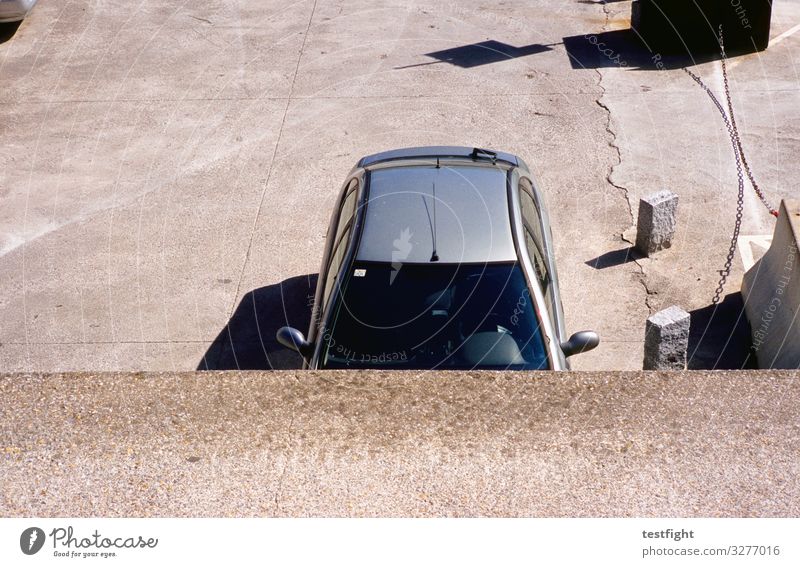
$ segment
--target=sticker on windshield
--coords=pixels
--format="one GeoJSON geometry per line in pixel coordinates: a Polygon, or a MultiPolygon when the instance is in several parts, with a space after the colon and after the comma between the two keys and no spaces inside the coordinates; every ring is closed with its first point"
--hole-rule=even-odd
{"type": "Polygon", "coordinates": [[[366,269],[355,269],[354,272],[354,276],[357,277],[364,277],[366,274],[366,269]]]}

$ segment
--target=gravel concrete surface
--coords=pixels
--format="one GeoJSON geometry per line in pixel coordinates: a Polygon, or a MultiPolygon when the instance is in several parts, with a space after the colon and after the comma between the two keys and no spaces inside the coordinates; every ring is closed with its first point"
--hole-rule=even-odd
{"type": "MultiPolygon", "coordinates": [[[[286,322],[302,327],[308,318],[306,297],[318,268],[331,206],[345,174],[360,156],[389,148],[429,144],[475,145],[516,152],[533,166],[549,201],[569,332],[591,328],[601,332],[601,348],[573,360],[575,369],[641,369],[645,319],[671,303],[690,311],[708,306],[732,231],[735,179],[726,131],[707,98],[678,68],[657,72],[634,64],[622,69],[599,55],[586,36],[627,28],[631,2],[575,2],[571,0],[511,0],[500,4],[375,0],[323,0],[232,2],[225,0],[41,1],[21,25],[0,31],[0,369],[7,371],[185,370],[247,366],[298,367],[299,358],[278,348],[273,331],[286,322]],[[653,258],[634,261],[627,255],[638,197],[666,188],[681,195],[675,245],[653,258]],[[266,349],[260,359],[217,352],[232,320],[241,321],[257,306],[261,337],[250,328],[236,350],[266,349]],[[485,42],[504,53],[469,46],[485,42]]],[[[798,33],[760,54],[738,58],[731,77],[748,159],[771,197],[798,196],[795,180],[800,176],[797,68],[798,33]]],[[[775,1],[772,35],[776,38],[800,22],[800,2],[775,1]]],[[[771,234],[771,221],[749,195],[744,234],[771,234]]],[[[696,67],[715,90],[721,85],[718,60],[696,67]]],[[[737,292],[742,269],[737,260],[728,292],[737,292]]]]}
{"type": "Polygon", "coordinates": [[[0,516],[773,516],[800,516],[800,424],[796,418],[800,388],[797,372],[575,373],[327,373],[283,371],[275,372],[92,374],[13,374],[0,376],[0,516]]]}

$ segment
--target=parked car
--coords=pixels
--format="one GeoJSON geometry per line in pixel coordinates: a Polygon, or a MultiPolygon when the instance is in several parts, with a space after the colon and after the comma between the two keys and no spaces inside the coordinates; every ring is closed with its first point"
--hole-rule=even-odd
{"type": "Polygon", "coordinates": [[[289,326],[277,330],[277,341],[301,354],[309,368],[474,369],[568,369],[567,357],[594,348],[600,342],[596,332],[583,331],[566,338],[550,226],[542,196],[526,164],[514,155],[475,148],[455,147],[419,147],[384,152],[362,158],[346,178],[331,219],[307,337],[289,326]]]}
{"type": "Polygon", "coordinates": [[[36,3],[37,0],[0,0],[0,23],[14,22],[19,21],[25,18],[36,3]]]}

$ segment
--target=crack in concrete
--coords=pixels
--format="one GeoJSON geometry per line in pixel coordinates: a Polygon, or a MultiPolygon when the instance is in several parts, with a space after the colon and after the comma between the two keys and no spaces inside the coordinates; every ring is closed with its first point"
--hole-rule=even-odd
{"type": "MultiPolygon", "coordinates": [[[[613,148],[617,155],[617,163],[610,166],[606,177],[607,182],[613,187],[622,192],[627,204],[630,221],[630,227],[634,225],[633,209],[630,201],[629,190],[625,187],[614,182],[612,178],[615,170],[622,162],[622,158],[620,148],[616,142],[617,136],[611,126],[612,118],[612,114],[610,109],[602,100],[605,96],[606,90],[603,84],[603,75],[599,68],[594,69],[598,75],[597,87],[601,90],[600,96],[596,100],[596,104],[605,110],[607,115],[607,121],[605,127],[606,131],[610,136],[610,140],[607,142],[609,147],[613,148]]],[[[605,1],[602,5],[603,12],[605,16],[605,21],[603,25],[603,31],[607,31],[611,15],[605,1]]]]}
{"type": "Polygon", "coordinates": [[[209,20],[205,18],[189,15],[189,17],[198,21],[206,23],[213,26],[213,23],[209,20]]]}
{"type": "Polygon", "coordinates": [[[645,304],[648,310],[648,316],[653,314],[656,308],[650,302],[652,296],[658,295],[658,292],[650,289],[647,278],[648,278],[647,274],[644,269],[644,267],[638,260],[634,259],[634,262],[639,269],[639,273],[637,276],[638,281],[642,286],[645,292],[645,304]]]}
{"type": "Polygon", "coordinates": [[[604,109],[607,113],[606,132],[610,135],[611,139],[607,142],[609,147],[613,148],[617,155],[617,163],[609,166],[606,176],[606,181],[613,187],[621,191],[626,202],[630,221],[630,225],[623,232],[634,225],[634,220],[633,211],[628,188],[614,182],[612,178],[615,170],[622,162],[621,152],[616,142],[616,134],[611,127],[611,111],[607,105],[601,101],[605,94],[605,89],[602,84],[602,73],[597,69],[599,77],[598,86],[602,91],[600,97],[595,101],[597,105],[604,109]]]}
{"type": "Polygon", "coordinates": [[[621,236],[621,240],[631,246],[631,258],[634,263],[639,268],[639,272],[637,279],[644,289],[646,294],[645,297],[645,304],[648,308],[649,316],[654,313],[654,307],[650,302],[650,297],[654,295],[658,295],[658,292],[649,288],[647,281],[647,275],[643,265],[640,260],[633,256],[635,243],[626,237],[624,233],[621,236]]]}
{"type": "MultiPolygon", "coordinates": [[[[613,177],[616,168],[622,164],[622,157],[620,148],[616,141],[618,136],[612,127],[612,111],[602,100],[605,96],[607,91],[603,83],[603,73],[597,68],[598,79],[597,86],[601,92],[595,102],[606,112],[607,120],[605,126],[606,131],[610,138],[607,143],[609,147],[613,148],[617,156],[617,162],[609,166],[606,176],[607,183],[622,193],[626,203],[630,222],[629,226],[620,232],[620,239],[634,247],[634,242],[625,237],[625,233],[635,226],[635,222],[629,188],[614,182],[613,177]]],[[[653,315],[654,307],[651,303],[651,297],[658,294],[656,290],[651,290],[647,282],[648,277],[643,265],[638,259],[632,258],[638,269],[637,280],[644,290],[645,294],[644,301],[648,311],[648,315],[653,315]]],[[[608,6],[604,1],[602,7],[605,16],[605,20],[602,30],[607,31],[611,15],[608,6]]]]}

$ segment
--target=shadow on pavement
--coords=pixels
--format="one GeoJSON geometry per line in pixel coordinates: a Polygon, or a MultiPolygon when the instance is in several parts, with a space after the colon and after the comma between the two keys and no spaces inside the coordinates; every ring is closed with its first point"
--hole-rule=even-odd
{"type": "Polygon", "coordinates": [[[0,23],[0,44],[4,43],[12,38],[15,34],[22,22],[18,21],[16,22],[4,23],[0,23]]]}
{"type": "Polygon", "coordinates": [[[737,292],[726,296],[723,301],[716,306],[712,305],[689,312],[691,317],[688,356],[688,369],[731,369],[756,368],[756,361],[751,350],[751,329],[744,311],[744,306],[741,294],[737,292]]]}
{"type": "Polygon", "coordinates": [[[641,70],[656,70],[677,69],[711,61],[719,60],[721,56],[719,52],[703,53],[695,52],[680,54],[661,54],[656,52],[645,43],[633,29],[628,29],[591,33],[563,38],[563,43],[569,57],[572,69],[593,69],[613,67],[623,67],[641,70]]]}
{"type": "Polygon", "coordinates": [[[621,265],[644,257],[633,247],[624,248],[605,253],[593,259],[586,261],[585,264],[598,270],[610,267],[621,265]]]}
{"type": "Polygon", "coordinates": [[[302,367],[302,359],[299,354],[284,347],[277,342],[275,337],[277,329],[286,325],[294,327],[306,334],[310,321],[312,304],[317,282],[317,273],[288,278],[280,283],[256,289],[245,295],[228,323],[211,345],[198,366],[198,370],[271,369],[296,369],[302,367]]]}
{"type": "Polygon", "coordinates": [[[425,55],[436,60],[431,62],[410,65],[394,68],[403,69],[440,63],[447,63],[464,68],[470,68],[517,58],[552,50],[552,45],[534,44],[521,47],[517,47],[493,40],[488,40],[483,42],[461,46],[429,53],[425,55]]]}

